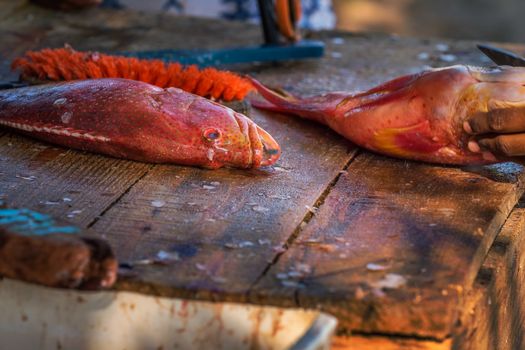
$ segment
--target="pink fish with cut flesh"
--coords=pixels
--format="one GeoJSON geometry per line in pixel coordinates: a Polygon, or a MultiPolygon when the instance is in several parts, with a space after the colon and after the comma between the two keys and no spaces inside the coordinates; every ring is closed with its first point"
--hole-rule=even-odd
{"type": "Polygon", "coordinates": [[[243,168],[255,168],[272,164],[280,157],[280,147],[269,134],[245,116],[217,103],[175,88],[162,89],[146,83],[124,79],[94,79],[0,90],[0,126],[8,127],[29,136],[58,145],[138,161],[157,163],[172,163],[198,166],[215,169],[224,166],[243,168]]]}
{"type": "Polygon", "coordinates": [[[463,165],[476,164],[488,164],[507,160],[487,152],[477,153],[469,151],[468,146],[469,136],[463,131],[463,125],[468,117],[478,112],[486,112],[493,109],[512,108],[525,105],[525,68],[499,67],[489,69],[458,65],[404,76],[387,82],[362,93],[335,92],[307,98],[300,98],[284,92],[274,92],[255,80],[253,82],[263,99],[255,98],[251,101],[254,106],[263,109],[293,114],[325,124],[359,146],[388,156],[434,163],[463,165]]]}

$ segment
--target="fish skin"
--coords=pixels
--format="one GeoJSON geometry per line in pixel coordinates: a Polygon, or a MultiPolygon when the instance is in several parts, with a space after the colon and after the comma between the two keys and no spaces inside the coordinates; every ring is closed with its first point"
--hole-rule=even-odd
{"type": "Polygon", "coordinates": [[[293,114],[325,124],[359,146],[372,151],[389,156],[432,163],[459,165],[486,164],[509,161],[489,153],[473,153],[468,148],[469,135],[463,131],[463,123],[470,116],[477,112],[485,112],[497,108],[511,108],[525,105],[525,68],[509,67],[483,68],[459,65],[430,70],[397,78],[361,93],[334,92],[307,98],[300,98],[287,93],[276,93],[255,80],[251,80],[261,96],[251,99],[252,105],[262,109],[293,114]]]}
{"type": "Polygon", "coordinates": [[[198,166],[214,169],[224,166],[243,168],[256,168],[273,164],[279,158],[280,148],[276,141],[266,132],[245,116],[217,103],[175,88],[162,89],[149,84],[133,80],[108,78],[39,85],[14,89],[0,90],[0,125],[41,140],[66,147],[138,161],[156,163],[171,163],[198,166]]]}

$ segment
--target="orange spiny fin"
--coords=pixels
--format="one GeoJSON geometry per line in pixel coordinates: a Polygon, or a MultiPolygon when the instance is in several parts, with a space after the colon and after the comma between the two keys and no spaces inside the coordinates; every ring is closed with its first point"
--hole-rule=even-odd
{"type": "Polygon", "coordinates": [[[69,47],[55,49],[45,49],[38,51],[31,51],[13,61],[12,69],[20,69],[22,80],[50,80],[55,81],[94,78],[123,78],[143,81],[163,88],[176,87],[202,96],[225,100],[242,99],[254,88],[248,80],[231,72],[218,70],[213,68],[200,69],[195,66],[183,67],[177,63],[167,64],[159,60],[148,60],[108,55],[96,52],[84,52],[76,51],[69,47]]]}

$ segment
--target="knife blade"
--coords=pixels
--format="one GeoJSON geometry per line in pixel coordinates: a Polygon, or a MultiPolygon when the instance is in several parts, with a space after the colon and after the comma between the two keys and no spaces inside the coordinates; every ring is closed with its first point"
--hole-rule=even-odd
{"type": "Polygon", "coordinates": [[[489,58],[498,65],[505,65],[517,67],[525,67],[525,58],[511,51],[500,48],[495,47],[488,45],[480,44],[476,47],[481,51],[489,58]]]}

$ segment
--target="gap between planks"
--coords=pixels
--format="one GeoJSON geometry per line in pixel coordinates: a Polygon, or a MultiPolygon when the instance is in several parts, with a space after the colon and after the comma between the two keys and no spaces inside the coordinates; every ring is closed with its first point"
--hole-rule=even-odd
{"type": "Polygon", "coordinates": [[[411,334],[379,332],[366,332],[355,330],[350,331],[337,331],[336,336],[356,336],[364,338],[371,338],[380,337],[389,339],[394,340],[404,340],[408,341],[410,340],[414,341],[429,342],[433,342],[437,344],[445,344],[451,342],[452,338],[451,336],[441,339],[435,337],[429,336],[424,336],[416,334],[411,334]]]}
{"type": "MultiPolygon", "coordinates": [[[[277,264],[281,256],[284,255],[299,236],[301,232],[311,220],[315,214],[316,211],[324,204],[325,200],[339,180],[342,174],[345,172],[360,153],[359,149],[355,149],[354,153],[351,153],[349,159],[335,177],[330,182],[313,204],[314,211],[308,210],[301,221],[286,241],[283,246],[284,251],[277,253],[251,285],[246,293],[249,296],[253,289],[275,264],[277,264]]],[[[299,305],[297,289],[294,295],[294,301],[298,307],[299,305]]]]}
{"type": "Polygon", "coordinates": [[[349,350],[353,349],[366,350],[374,350],[378,349],[385,350],[400,350],[407,349],[430,350],[451,350],[452,339],[448,338],[443,341],[422,340],[411,338],[407,338],[403,337],[399,338],[395,337],[372,336],[356,334],[349,337],[339,336],[335,336],[332,341],[331,350],[349,350]]]}
{"type": "Polygon", "coordinates": [[[129,193],[132,188],[147,175],[148,175],[150,171],[154,169],[157,165],[158,164],[151,164],[145,172],[134,181],[112,202],[105,208],[101,211],[101,213],[94,218],[87,226],[87,229],[90,229],[112,208],[128,193],[129,193]]]}

